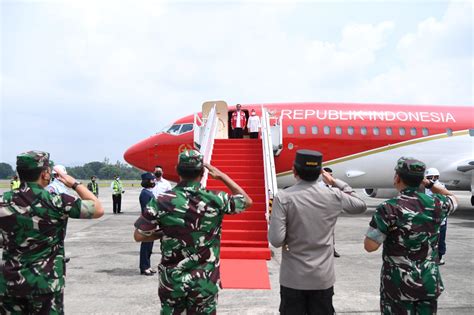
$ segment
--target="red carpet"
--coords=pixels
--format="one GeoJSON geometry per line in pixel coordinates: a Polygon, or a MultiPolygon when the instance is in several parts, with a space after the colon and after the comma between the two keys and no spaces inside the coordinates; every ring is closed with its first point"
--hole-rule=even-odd
{"type": "Polygon", "coordinates": [[[222,259],[220,268],[222,287],[226,289],[271,289],[266,262],[266,260],[248,259],[222,259]]]}
{"type": "MultiPolygon", "coordinates": [[[[224,288],[237,288],[248,289],[253,288],[270,289],[266,261],[272,257],[268,246],[267,233],[265,187],[263,160],[262,143],[260,139],[216,139],[215,141],[211,163],[227,174],[243,188],[253,200],[253,206],[242,213],[237,215],[225,215],[223,222],[221,245],[221,280],[224,288]]],[[[209,178],[207,184],[207,188],[213,190],[221,190],[229,192],[222,182],[209,178]]]]}

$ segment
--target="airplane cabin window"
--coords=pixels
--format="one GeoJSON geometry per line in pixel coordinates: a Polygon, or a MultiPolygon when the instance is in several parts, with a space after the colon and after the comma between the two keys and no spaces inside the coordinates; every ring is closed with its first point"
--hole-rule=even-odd
{"type": "Polygon", "coordinates": [[[177,125],[173,125],[165,132],[172,135],[178,135],[179,133],[179,131],[182,125],[176,124],[177,125]]]}
{"type": "Polygon", "coordinates": [[[306,126],[300,126],[299,129],[299,133],[302,134],[306,134],[306,126]]]}
{"type": "Polygon", "coordinates": [[[182,134],[193,130],[193,124],[184,124],[181,129],[179,133],[182,134]]]}
{"type": "Polygon", "coordinates": [[[391,136],[392,136],[393,132],[392,133],[392,128],[391,127],[387,127],[386,130],[386,135],[391,136]]]}
{"type": "Polygon", "coordinates": [[[446,132],[448,136],[452,136],[453,134],[453,130],[451,128],[447,128],[446,131],[446,132]]]}
{"type": "Polygon", "coordinates": [[[328,126],[324,126],[323,131],[325,135],[329,135],[330,133],[330,127],[328,126]]]}
{"type": "Polygon", "coordinates": [[[367,128],[365,127],[361,127],[360,131],[361,133],[361,135],[367,135],[367,128]]]}
{"type": "Polygon", "coordinates": [[[404,136],[406,133],[406,131],[404,127],[400,127],[399,130],[399,134],[400,136],[404,136]]]}
{"type": "Polygon", "coordinates": [[[340,126],[336,126],[335,130],[337,135],[342,135],[342,128],[340,126]]]}
{"type": "Polygon", "coordinates": [[[422,128],[422,132],[423,136],[428,136],[429,134],[429,132],[427,128],[422,128]]]}
{"type": "Polygon", "coordinates": [[[347,131],[349,135],[353,135],[354,133],[354,127],[350,126],[349,126],[347,130],[347,131]]]}
{"type": "Polygon", "coordinates": [[[412,128],[410,129],[410,133],[412,136],[416,136],[417,134],[417,129],[416,128],[412,128]]]}
{"type": "Polygon", "coordinates": [[[469,135],[472,137],[474,137],[474,129],[469,129],[469,135]]]}
{"type": "Polygon", "coordinates": [[[373,133],[376,137],[377,136],[380,134],[380,131],[378,127],[374,127],[373,129],[373,133]]]}
{"type": "Polygon", "coordinates": [[[318,134],[318,127],[316,126],[312,126],[312,134],[318,134]]]}
{"type": "Polygon", "coordinates": [[[293,125],[289,125],[287,128],[287,133],[289,134],[293,134],[294,133],[294,129],[293,125]]]}

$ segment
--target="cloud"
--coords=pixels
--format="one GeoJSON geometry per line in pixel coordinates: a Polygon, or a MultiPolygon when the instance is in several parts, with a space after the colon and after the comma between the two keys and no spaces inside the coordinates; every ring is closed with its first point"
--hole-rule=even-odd
{"type": "Polygon", "coordinates": [[[472,28],[472,4],[465,2],[451,2],[443,17],[439,19],[432,17],[420,22],[415,32],[404,35],[397,44],[397,52],[401,61],[399,65],[393,66],[387,71],[367,80],[363,86],[356,92],[359,98],[368,97],[398,100],[408,103],[473,105],[473,86],[472,75],[473,71],[472,28]]]}
{"type": "MultiPolygon", "coordinates": [[[[51,151],[62,152],[60,158],[66,161],[87,161],[107,156],[114,160],[119,159],[128,146],[153,133],[174,120],[200,110],[200,104],[206,100],[225,99],[230,104],[243,103],[315,101],[472,104],[472,9],[469,4],[451,3],[443,17],[432,17],[422,20],[406,34],[400,34],[402,20],[391,20],[390,16],[376,20],[362,15],[371,8],[369,4],[361,5],[357,19],[349,18],[336,28],[325,30],[333,16],[313,18],[323,4],[300,5],[290,1],[271,2],[253,1],[214,3],[143,1],[137,2],[95,1],[60,1],[3,5],[2,24],[7,32],[3,32],[1,85],[3,89],[2,138],[3,156],[11,156],[24,149],[49,147],[51,151]],[[107,140],[106,144],[86,141],[93,130],[107,140]],[[19,123],[24,134],[36,134],[30,138],[11,135],[19,123]],[[81,156],[71,158],[68,153],[80,150],[81,156]],[[40,122],[45,122],[53,131],[44,128],[40,122]],[[41,137],[40,131],[48,134],[49,138],[41,137]]],[[[345,4],[337,3],[324,12],[338,12],[345,4]]]]}

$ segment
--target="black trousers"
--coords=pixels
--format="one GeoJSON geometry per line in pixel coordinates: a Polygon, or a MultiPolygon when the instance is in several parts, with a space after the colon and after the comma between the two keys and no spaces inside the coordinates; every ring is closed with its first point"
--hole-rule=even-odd
{"type": "Polygon", "coordinates": [[[234,128],[233,131],[233,138],[243,138],[243,128],[234,128]]]}
{"type": "Polygon", "coordinates": [[[281,315],[325,315],[334,314],[334,310],[332,300],[334,293],[334,289],[333,287],[323,290],[299,290],[286,287],[280,285],[280,291],[281,301],[279,310],[281,315]]]}
{"type": "Polygon", "coordinates": [[[113,201],[113,213],[120,213],[121,211],[121,201],[122,197],[121,194],[114,194],[112,195],[113,201]]]}
{"type": "Polygon", "coordinates": [[[153,248],[154,243],[153,241],[151,242],[142,242],[140,248],[140,260],[139,267],[141,272],[143,272],[151,267],[151,263],[150,260],[153,248]]]}
{"type": "Polygon", "coordinates": [[[255,139],[257,139],[259,134],[259,132],[251,132],[249,133],[250,137],[250,138],[255,139]]]}

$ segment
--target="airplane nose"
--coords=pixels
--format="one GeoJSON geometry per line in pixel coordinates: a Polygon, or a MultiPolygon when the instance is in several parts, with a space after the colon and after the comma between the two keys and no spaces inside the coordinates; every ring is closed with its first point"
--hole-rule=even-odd
{"type": "Polygon", "coordinates": [[[149,147],[148,139],[143,141],[142,141],[132,146],[129,149],[128,148],[124,154],[124,159],[130,164],[141,169],[145,170],[147,169],[148,153],[150,148],[149,147]]]}

